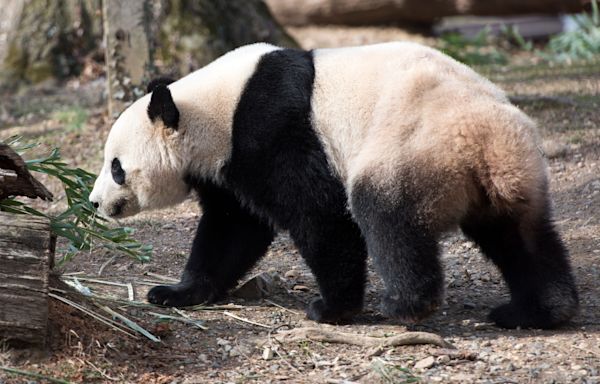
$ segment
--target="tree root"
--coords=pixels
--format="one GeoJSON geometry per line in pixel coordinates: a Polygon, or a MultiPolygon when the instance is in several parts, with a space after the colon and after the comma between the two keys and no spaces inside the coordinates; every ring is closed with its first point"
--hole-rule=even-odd
{"type": "Polygon", "coordinates": [[[309,340],[333,343],[339,343],[367,347],[374,347],[379,348],[407,345],[431,344],[445,348],[455,349],[453,345],[445,341],[441,336],[427,332],[406,332],[396,335],[388,337],[376,337],[329,330],[313,327],[303,327],[294,329],[287,331],[280,331],[277,337],[280,341],[294,341],[309,340]]]}

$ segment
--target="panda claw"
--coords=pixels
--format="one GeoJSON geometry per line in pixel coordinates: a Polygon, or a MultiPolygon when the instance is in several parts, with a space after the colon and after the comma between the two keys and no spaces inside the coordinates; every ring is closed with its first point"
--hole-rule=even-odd
{"type": "Polygon", "coordinates": [[[499,306],[493,309],[488,316],[491,321],[501,328],[514,329],[518,327],[528,329],[551,329],[556,328],[562,325],[572,318],[577,311],[576,306],[561,306],[542,308],[538,305],[532,305],[526,308],[518,306],[513,303],[508,303],[499,306]]]}
{"type": "Polygon", "coordinates": [[[307,310],[307,318],[320,323],[339,324],[345,324],[349,322],[354,315],[358,314],[361,310],[361,308],[355,309],[350,309],[346,308],[340,309],[327,307],[323,299],[319,298],[311,302],[307,310]]]}
{"type": "Polygon", "coordinates": [[[215,293],[192,284],[183,284],[179,284],[170,286],[154,286],[148,293],[147,298],[149,303],[169,307],[187,307],[200,304],[213,302],[217,299],[217,295],[215,293]]]}

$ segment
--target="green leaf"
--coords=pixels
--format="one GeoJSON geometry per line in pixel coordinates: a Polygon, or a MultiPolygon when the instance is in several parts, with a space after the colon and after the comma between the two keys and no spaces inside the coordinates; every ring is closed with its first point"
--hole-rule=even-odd
{"type": "MultiPolygon", "coordinates": [[[[46,217],[50,219],[51,228],[54,233],[68,241],[63,255],[58,264],[62,265],[83,251],[88,251],[95,247],[103,247],[124,253],[142,262],[146,262],[150,259],[153,249],[151,245],[140,243],[133,238],[134,229],[129,227],[121,227],[109,228],[106,224],[108,220],[98,214],[89,201],[89,195],[95,181],[95,175],[80,168],[71,168],[61,160],[59,149],[53,149],[48,156],[24,161],[30,171],[46,174],[59,180],[62,184],[68,206],[64,211],[54,216],[49,216],[29,206],[25,203],[11,198],[0,201],[0,210],[17,214],[26,214],[46,217]]],[[[14,136],[4,141],[20,154],[24,154],[27,150],[37,147],[39,144],[22,144],[20,136],[14,136]]]]}

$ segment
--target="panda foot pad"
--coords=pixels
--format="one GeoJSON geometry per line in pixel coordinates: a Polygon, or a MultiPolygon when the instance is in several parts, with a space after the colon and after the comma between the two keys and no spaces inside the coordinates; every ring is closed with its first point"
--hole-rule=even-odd
{"type": "Polygon", "coordinates": [[[523,328],[552,329],[557,327],[567,322],[577,310],[570,308],[541,309],[531,305],[527,308],[523,308],[512,303],[508,303],[499,306],[493,309],[488,316],[490,320],[500,327],[510,329],[514,329],[518,327],[523,328]]]}
{"type": "Polygon", "coordinates": [[[186,307],[206,303],[215,302],[217,295],[214,294],[195,285],[184,284],[176,284],[178,285],[166,286],[154,286],[148,293],[147,298],[149,303],[162,306],[173,307],[186,307]]]}
{"type": "Polygon", "coordinates": [[[319,298],[311,302],[307,310],[307,318],[320,323],[341,324],[349,323],[352,317],[361,312],[362,306],[356,309],[349,309],[345,308],[343,309],[335,308],[335,309],[327,307],[323,299],[319,298]]]}

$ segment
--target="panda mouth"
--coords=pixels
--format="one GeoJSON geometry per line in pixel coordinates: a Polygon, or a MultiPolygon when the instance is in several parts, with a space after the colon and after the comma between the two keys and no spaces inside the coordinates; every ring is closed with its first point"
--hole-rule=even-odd
{"type": "Polygon", "coordinates": [[[125,199],[119,199],[113,205],[111,210],[108,214],[109,217],[113,218],[118,217],[122,215],[127,204],[127,200],[125,199]]]}

